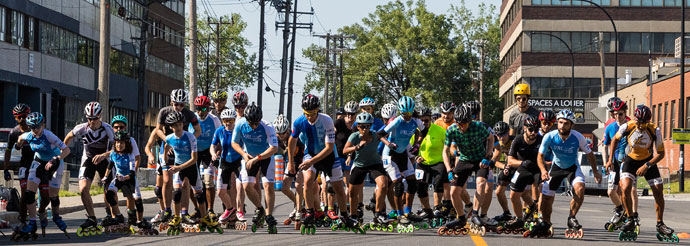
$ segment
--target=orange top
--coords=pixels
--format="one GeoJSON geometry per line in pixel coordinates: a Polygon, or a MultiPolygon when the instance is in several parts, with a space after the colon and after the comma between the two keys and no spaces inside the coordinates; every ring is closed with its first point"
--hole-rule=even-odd
{"type": "Polygon", "coordinates": [[[455,122],[454,118],[450,123],[445,123],[443,119],[442,118],[438,118],[434,123],[435,124],[442,127],[447,130],[451,125],[455,123],[455,122]]]}

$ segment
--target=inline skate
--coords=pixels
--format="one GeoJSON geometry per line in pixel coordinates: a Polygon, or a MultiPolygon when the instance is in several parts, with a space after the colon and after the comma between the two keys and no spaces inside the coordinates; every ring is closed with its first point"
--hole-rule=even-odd
{"type": "Polygon", "coordinates": [[[463,215],[462,217],[454,219],[439,227],[438,231],[437,229],[437,234],[441,236],[446,235],[467,235],[469,232],[468,228],[466,228],[467,221],[465,217],[463,215]]]}
{"type": "Polygon", "coordinates": [[[84,237],[88,236],[101,235],[103,232],[103,226],[98,224],[97,220],[95,216],[87,216],[87,220],[78,227],[76,232],[78,237],[84,237]]]}
{"type": "Polygon", "coordinates": [[[671,228],[667,226],[662,222],[658,222],[656,226],[657,233],[656,236],[659,241],[672,242],[679,242],[679,239],[677,235],[673,234],[674,230],[671,228]]]}
{"type": "Polygon", "coordinates": [[[568,227],[565,231],[565,237],[569,239],[581,239],[583,236],[583,232],[582,227],[574,216],[570,216],[568,219],[567,223],[567,227],[568,227]]]}
{"type": "Polygon", "coordinates": [[[256,208],[252,221],[253,223],[251,227],[251,231],[255,233],[258,229],[259,228],[263,228],[266,217],[264,208],[256,208]]]}

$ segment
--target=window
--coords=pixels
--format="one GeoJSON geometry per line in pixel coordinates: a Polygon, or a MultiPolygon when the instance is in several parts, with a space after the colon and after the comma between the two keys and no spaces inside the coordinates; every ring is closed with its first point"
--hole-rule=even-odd
{"type": "MultiPolygon", "coordinates": [[[[567,6],[571,5],[574,6],[591,6],[591,4],[589,3],[577,0],[532,0],[532,5],[551,5],[556,6],[560,5],[567,6]]],[[[611,4],[611,0],[590,0],[593,2],[603,6],[610,6],[611,4]]],[[[622,0],[620,1],[624,1],[626,0],[622,0]]]]}
{"type": "Polygon", "coordinates": [[[21,13],[16,11],[12,11],[11,23],[10,24],[12,29],[11,30],[11,43],[17,45],[23,45],[24,39],[24,15],[21,13]]]}
{"type": "Polygon", "coordinates": [[[5,8],[0,6],[0,41],[5,41],[6,31],[6,22],[5,24],[6,16],[6,10],[5,8]]]}
{"type": "Polygon", "coordinates": [[[689,125],[690,127],[690,97],[689,97],[687,98],[686,99],[686,106],[685,108],[686,112],[685,116],[686,118],[686,122],[684,126],[686,129],[689,125]]]}
{"type": "Polygon", "coordinates": [[[668,113],[668,103],[667,101],[664,105],[664,109],[663,124],[662,126],[663,130],[663,136],[667,138],[667,131],[668,113]]]}
{"type": "Polygon", "coordinates": [[[669,133],[669,137],[671,137],[672,133],[671,134],[672,130],[671,129],[675,128],[675,117],[676,119],[675,110],[675,105],[676,103],[674,99],[672,102],[671,100],[671,109],[670,118],[669,133]]]}
{"type": "Polygon", "coordinates": [[[657,119],[656,121],[657,125],[661,127],[662,122],[661,119],[662,114],[661,109],[662,111],[662,105],[660,104],[658,104],[658,109],[659,109],[657,113],[657,119]]]}

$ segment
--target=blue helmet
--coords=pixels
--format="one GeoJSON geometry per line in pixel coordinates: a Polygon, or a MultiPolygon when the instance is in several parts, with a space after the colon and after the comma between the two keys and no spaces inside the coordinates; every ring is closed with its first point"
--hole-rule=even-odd
{"type": "Polygon", "coordinates": [[[365,97],[359,102],[359,106],[361,107],[366,106],[374,106],[375,104],[375,103],[374,99],[369,97],[365,97]]]}
{"type": "Polygon", "coordinates": [[[42,114],[38,112],[33,112],[29,114],[26,119],[26,122],[28,126],[38,126],[42,123],[44,123],[44,118],[42,114]]]}
{"type": "Polygon", "coordinates": [[[402,96],[398,101],[398,110],[402,113],[413,113],[414,111],[415,105],[414,100],[410,97],[406,96],[402,96]]]}

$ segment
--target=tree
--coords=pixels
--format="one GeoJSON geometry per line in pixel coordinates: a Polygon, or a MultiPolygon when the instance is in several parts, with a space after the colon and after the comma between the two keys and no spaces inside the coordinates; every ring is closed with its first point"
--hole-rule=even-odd
{"type": "MultiPolygon", "coordinates": [[[[253,85],[258,73],[258,66],[256,60],[256,54],[249,54],[247,50],[252,44],[240,34],[246,29],[247,23],[241,19],[240,14],[233,14],[220,17],[224,22],[231,22],[231,24],[223,24],[219,25],[220,30],[219,35],[219,45],[216,45],[217,38],[216,25],[208,22],[209,16],[203,16],[199,18],[197,27],[199,43],[197,46],[199,49],[197,58],[200,86],[200,93],[208,96],[212,91],[220,89],[225,90],[229,88],[233,91],[253,85]],[[221,80],[216,80],[218,72],[221,80]],[[208,68],[206,64],[208,58],[208,68]]],[[[216,19],[210,18],[210,22],[220,22],[216,19]]],[[[185,76],[186,80],[185,83],[188,84],[188,76],[185,76]]]]}

